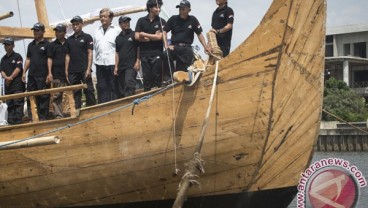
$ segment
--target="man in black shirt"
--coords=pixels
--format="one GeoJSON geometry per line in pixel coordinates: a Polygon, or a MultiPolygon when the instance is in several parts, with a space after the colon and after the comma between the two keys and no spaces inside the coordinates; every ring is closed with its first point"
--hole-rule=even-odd
{"type": "MultiPolygon", "coordinates": [[[[170,58],[170,67],[174,67],[174,59],[176,63],[175,71],[186,71],[188,67],[192,64],[194,60],[194,56],[193,51],[191,45],[194,39],[194,33],[196,34],[206,53],[208,53],[210,49],[208,47],[202,34],[202,28],[199,22],[195,16],[189,15],[191,8],[190,2],[186,0],[182,0],[179,5],[175,6],[179,9],[179,15],[174,15],[170,17],[165,26],[163,34],[164,40],[165,48],[170,58]],[[171,37],[171,44],[169,45],[167,38],[167,33],[171,31],[172,36],[171,37]]],[[[165,73],[169,74],[171,70],[170,70],[166,56],[164,60],[165,64],[165,73]]]]}
{"type": "MultiPolygon", "coordinates": [[[[49,46],[49,42],[44,39],[45,28],[42,23],[36,23],[32,28],[34,36],[34,40],[28,45],[27,52],[27,56],[24,69],[22,78],[25,83],[26,79],[26,73],[29,68],[27,86],[27,91],[33,91],[46,89],[49,82],[51,78],[51,68],[48,68],[47,59],[47,49],[49,46]]],[[[38,116],[41,121],[47,119],[49,111],[49,97],[48,93],[43,95],[37,96],[36,103],[38,111],[38,116]]],[[[28,105],[28,111],[30,115],[30,105],[28,105]]]]}
{"type": "MultiPolygon", "coordinates": [[[[0,68],[1,74],[5,81],[5,95],[20,93],[24,92],[25,88],[23,81],[22,83],[22,78],[23,60],[20,54],[14,52],[14,42],[13,38],[6,37],[3,43],[6,54],[2,58],[0,64],[0,68]]],[[[21,124],[23,116],[24,98],[18,98],[20,99],[7,100],[8,110],[8,124],[21,124]]]]}
{"type": "Polygon", "coordinates": [[[218,44],[223,53],[223,57],[226,57],[230,52],[232,33],[234,18],[234,13],[232,9],[233,8],[228,7],[228,0],[216,0],[216,5],[217,3],[218,7],[214,12],[212,18],[211,27],[212,25],[211,31],[215,32],[218,44]]]}
{"type": "Polygon", "coordinates": [[[163,50],[163,42],[162,27],[165,25],[166,21],[159,17],[160,9],[162,5],[162,0],[148,0],[146,4],[149,14],[145,16],[138,19],[135,30],[135,37],[140,43],[140,53],[142,68],[144,83],[144,91],[150,91],[152,87],[161,87],[162,75],[162,60],[161,58],[163,50]]]}
{"type": "Polygon", "coordinates": [[[136,80],[137,73],[140,69],[140,64],[138,43],[135,39],[135,33],[131,30],[130,25],[131,18],[126,16],[121,16],[119,19],[119,24],[122,30],[120,34],[116,38],[115,69],[114,67],[115,80],[114,78],[115,86],[115,93],[117,98],[121,98],[135,94],[136,80]]]}
{"type": "MultiPolygon", "coordinates": [[[[71,21],[74,32],[74,34],[67,38],[66,45],[65,72],[67,80],[71,85],[74,85],[83,83],[87,83],[87,89],[83,89],[86,99],[86,105],[91,106],[96,104],[95,92],[92,80],[92,72],[91,68],[92,66],[92,62],[93,40],[91,35],[83,32],[82,30],[83,24],[83,19],[79,16],[74,16],[71,21]]],[[[82,94],[81,90],[74,91],[75,107],[78,109],[82,107],[82,94]]]]}
{"type": "MultiPolygon", "coordinates": [[[[47,51],[49,68],[51,68],[52,73],[51,80],[51,84],[53,88],[65,86],[66,81],[65,70],[65,61],[66,51],[65,46],[66,38],[65,40],[66,30],[66,25],[59,23],[54,29],[56,38],[55,41],[51,42],[49,46],[47,51]]],[[[62,97],[63,93],[59,92],[54,94],[52,98],[52,102],[54,110],[54,118],[63,118],[62,107],[62,97]]]]}

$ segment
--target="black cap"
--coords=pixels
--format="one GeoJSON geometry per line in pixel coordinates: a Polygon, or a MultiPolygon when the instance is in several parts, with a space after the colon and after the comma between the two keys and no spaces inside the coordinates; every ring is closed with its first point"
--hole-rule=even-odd
{"type": "Polygon", "coordinates": [[[121,23],[125,21],[129,21],[132,19],[130,17],[126,16],[120,16],[118,21],[120,22],[118,23],[121,23]]]}
{"type": "Polygon", "coordinates": [[[55,28],[52,30],[57,31],[66,31],[66,26],[64,24],[60,23],[58,24],[57,24],[55,28]]]}
{"type": "Polygon", "coordinates": [[[179,5],[175,6],[177,7],[175,8],[186,7],[190,8],[191,6],[190,2],[186,0],[182,0],[179,5]]]}
{"type": "Polygon", "coordinates": [[[14,39],[10,37],[6,37],[4,40],[3,44],[12,45],[14,45],[14,39]]]}
{"type": "Polygon", "coordinates": [[[34,26],[30,29],[33,30],[40,30],[44,31],[45,30],[45,26],[41,23],[38,23],[34,24],[34,26]]]}
{"type": "Polygon", "coordinates": [[[83,19],[79,16],[76,16],[72,18],[70,22],[72,23],[75,22],[79,22],[83,23],[83,19]]]}

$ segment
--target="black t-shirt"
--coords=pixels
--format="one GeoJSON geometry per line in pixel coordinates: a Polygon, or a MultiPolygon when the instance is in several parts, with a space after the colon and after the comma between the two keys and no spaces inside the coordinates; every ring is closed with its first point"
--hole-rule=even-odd
{"type": "Polygon", "coordinates": [[[65,71],[65,66],[66,46],[65,41],[63,45],[59,40],[56,39],[55,41],[51,42],[48,48],[47,53],[47,54],[50,59],[51,57],[53,61],[52,68],[52,74],[54,79],[66,80],[65,71]]]}
{"type": "Polygon", "coordinates": [[[139,44],[135,39],[135,32],[131,30],[127,30],[124,36],[123,32],[122,32],[117,36],[115,41],[116,45],[116,52],[118,53],[119,59],[119,64],[118,69],[121,70],[132,69],[134,66],[135,62],[137,58],[137,49],[139,44]]]}
{"type": "MultiPolygon", "coordinates": [[[[135,32],[143,32],[151,34],[155,34],[158,31],[162,31],[162,26],[166,25],[166,21],[158,16],[156,16],[154,20],[152,22],[149,20],[149,16],[147,14],[147,16],[139,18],[136,25],[135,32]]],[[[155,41],[143,42],[140,43],[140,54],[143,56],[160,56],[162,55],[163,47],[163,42],[164,41],[160,40],[159,41],[155,41]]]]}
{"type": "Polygon", "coordinates": [[[203,31],[201,26],[199,22],[196,17],[192,16],[188,16],[188,18],[187,19],[183,19],[178,15],[173,15],[175,16],[170,17],[167,23],[164,27],[164,30],[167,32],[171,31],[172,37],[171,35],[171,40],[172,44],[179,43],[192,44],[194,39],[194,33],[199,34],[203,31]]]}
{"type": "Polygon", "coordinates": [[[25,89],[24,83],[22,82],[23,64],[23,59],[20,54],[13,52],[10,56],[4,55],[1,60],[0,65],[0,71],[5,73],[8,76],[12,75],[16,68],[20,68],[20,71],[16,77],[15,76],[10,84],[10,85],[5,87],[5,94],[10,94],[19,91],[24,91],[25,89]]]}
{"type": "MultiPolygon", "coordinates": [[[[221,29],[226,25],[229,23],[233,24],[234,20],[234,13],[232,9],[233,8],[228,7],[226,3],[226,5],[220,9],[218,8],[214,11],[211,24],[212,28],[216,29],[221,29]]],[[[223,42],[230,43],[231,41],[232,33],[232,29],[229,30],[229,31],[217,35],[218,42],[223,42]]]]}
{"type": "Polygon", "coordinates": [[[30,65],[29,69],[28,76],[37,76],[46,77],[48,73],[47,60],[47,48],[49,47],[49,43],[48,41],[44,39],[37,44],[35,40],[34,40],[30,43],[29,43],[27,51],[27,56],[30,60],[30,65]]]}
{"type": "Polygon", "coordinates": [[[87,68],[88,64],[88,49],[94,50],[93,49],[93,41],[92,36],[82,31],[80,35],[78,37],[74,34],[71,36],[67,38],[65,49],[66,49],[66,53],[70,55],[70,60],[69,64],[68,73],[79,72],[85,72],[87,68]]]}

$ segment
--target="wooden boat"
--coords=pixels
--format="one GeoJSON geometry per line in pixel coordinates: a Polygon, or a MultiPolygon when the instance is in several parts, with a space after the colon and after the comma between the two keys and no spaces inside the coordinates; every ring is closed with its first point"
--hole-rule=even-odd
{"type": "MultiPolygon", "coordinates": [[[[201,154],[204,161],[205,174],[199,174],[200,187],[190,187],[184,207],[286,207],[294,197],[300,176],[311,160],[319,128],[322,104],[325,24],[326,5],[324,0],[274,0],[259,26],[241,45],[219,63],[217,90],[201,154]]],[[[196,84],[190,88],[182,83],[165,91],[158,90],[82,109],[71,118],[10,126],[0,128],[0,142],[27,138],[51,131],[47,136],[58,136],[61,141],[57,144],[0,151],[0,207],[63,207],[120,204],[124,207],[171,207],[183,174],[184,164],[190,159],[197,142],[208,104],[214,75],[214,68],[208,68],[196,84]],[[183,171],[173,175],[177,167],[183,171]],[[178,148],[174,148],[174,140],[178,148]]]]}

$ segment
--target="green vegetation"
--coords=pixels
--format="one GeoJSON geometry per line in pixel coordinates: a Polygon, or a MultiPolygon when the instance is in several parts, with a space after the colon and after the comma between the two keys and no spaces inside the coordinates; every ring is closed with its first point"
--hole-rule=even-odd
{"type": "MultiPolygon", "coordinates": [[[[325,82],[324,96],[323,105],[323,109],[335,115],[344,120],[349,122],[366,121],[368,117],[368,111],[365,99],[347,86],[345,82],[337,80],[333,78],[331,78],[325,82]]],[[[332,121],[337,119],[323,112],[322,117],[322,121],[332,121]]]]}

